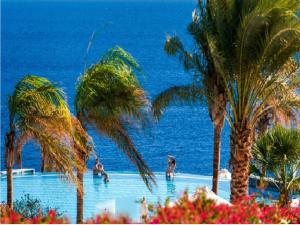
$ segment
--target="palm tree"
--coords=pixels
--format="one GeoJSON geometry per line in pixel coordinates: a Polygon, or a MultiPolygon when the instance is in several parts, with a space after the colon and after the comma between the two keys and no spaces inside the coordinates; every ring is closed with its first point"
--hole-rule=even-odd
{"type": "MultiPolygon", "coordinates": [[[[147,122],[148,118],[147,108],[148,104],[144,90],[140,86],[134,72],[140,72],[140,68],[132,56],[118,46],[108,50],[96,64],[88,68],[79,80],[76,88],[75,107],[78,119],[84,127],[90,126],[93,127],[102,134],[112,139],[117,145],[127,156],[136,167],[147,186],[151,190],[153,182],[155,185],[154,175],[145,163],[135,147],[128,134],[127,127],[131,124],[141,123],[144,124],[147,122]]],[[[83,204],[83,199],[77,197],[77,206],[78,210],[82,210],[83,204]]],[[[82,222],[82,213],[77,213],[77,223],[82,222]]],[[[83,183],[83,176],[79,173],[78,177],[83,183]]]]}
{"type": "Polygon", "coordinates": [[[221,35],[227,35],[227,37],[221,39],[228,48],[226,54],[230,54],[230,38],[227,38],[233,29],[236,29],[237,20],[240,8],[239,7],[238,1],[223,1],[209,0],[205,4],[200,0],[198,2],[198,8],[193,11],[192,18],[192,22],[188,25],[187,30],[194,40],[195,48],[191,53],[184,49],[183,45],[178,36],[168,37],[165,46],[165,50],[168,55],[178,56],[180,62],[186,71],[192,71],[194,74],[194,82],[189,86],[178,86],[172,87],[162,92],[154,99],[153,104],[154,114],[156,118],[160,118],[163,109],[167,107],[170,103],[177,102],[193,103],[206,101],[210,118],[213,124],[214,133],[213,162],[213,176],[212,189],[217,195],[218,189],[218,179],[220,167],[220,155],[221,133],[226,115],[226,106],[228,102],[226,94],[225,85],[222,77],[219,73],[213,60],[213,52],[210,51],[210,40],[207,33],[218,33],[218,29],[222,29],[221,35]],[[225,27],[229,29],[224,30],[225,27]]]}
{"type": "Polygon", "coordinates": [[[224,33],[224,28],[220,28],[219,33],[209,33],[210,45],[210,52],[212,53],[214,62],[218,71],[222,76],[226,85],[226,94],[229,100],[230,112],[228,119],[231,129],[231,165],[232,169],[231,190],[231,201],[236,201],[241,197],[248,195],[248,184],[249,164],[251,157],[251,148],[253,141],[254,126],[262,115],[264,115],[268,110],[278,107],[285,99],[280,99],[276,93],[281,93],[281,96],[289,95],[289,91],[284,84],[290,81],[293,74],[287,69],[293,60],[292,57],[299,51],[300,45],[300,24],[298,14],[300,3],[298,0],[266,0],[264,1],[241,1],[241,7],[238,26],[236,32],[230,35],[232,39],[231,45],[233,50],[230,55],[226,54],[227,47],[220,38],[220,33],[224,33]]]}
{"type": "MultiPolygon", "coordinates": [[[[293,61],[292,61],[289,66],[286,66],[286,70],[283,74],[281,70],[280,75],[285,76],[286,71],[291,74],[290,79],[292,79],[287,82],[282,84],[282,88],[286,88],[286,92],[280,92],[274,93],[276,96],[276,98],[270,97],[268,101],[274,106],[266,110],[264,114],[260,116],[255,127],[256,132],[254,135],[255,140],[265,135],[270,127],[281,125],[288,127],[298,127],[298,118],[300,106],[300,98],[297,92],[300,86],[298,77],[299,64],[293,61]],[[279,100],[280,98],[280,104],[272,104],[279,100]]],[[[253,159],[250,168],[250,172],[254,171],[260,175],[261,177],[260,185],[263,187],[264,183],[263,177],[266,176],[266,165],[259,160],[253,159]],[[258,171],[257,168],[260,164],[260,168],[258,171]]],[[[267,148],[268,142],[261,141],[259,145],[264,145],[260,148],[267,148]]],[[[265,107],[269,106],[267,103],[265,107]]],[[[267,154],[266,150],[264,154],[267,154]]],[[[263,156],[267,158],[267,155],[263,156]]]]}
{"type": "Polygon", "coordinates": [[[19,163],[21,160],[22,147],[29,139],[33,139],[43,147],[48,146],[42,149],[50,156],[54,163],[58,166],[59,170],[67,174],[70,179],[78,185],[77,179],[73,172],[73,168],[83,169],[77,156],[70,146],[73,142],[72,138],[73,134],[72,119],[71,115],[66,104],[62,90],[55,86],[48,80],[39,76],[28,75],[18,82],[16,86],[13,94],[9,99],[9,120],[10,130],[6,135],[6,156],[7,178],[7,204],[11,209],[13,205],[13,194],[12,171],[15,152],[19,163]]]}
{"type": "MultiPolygon", "coordinates": [[[[288,129],[278,126],[271,131],[271,132],[266,134],[257,140],[253,146],[253,155],[254,159],[260,163],[262,167],[272,175],[274,176],[274,184],[280,193],[279,202],[281,206],[289,206],[289,196],[295,191],[300,189],[300,173],[299,175],[300,167],[300,132],[295,129],[288,129]]],[[[253,163],[252,167],[254,167],[256,171],[261,171],[253,163]]],[[[265,174],[259,172],[258,174],[264,178],[265,174]]]]}
{"type": "Polygon", "coordinates": [[[288,66],[284,69],[289,70],[284,73],[280,70],[280,74],[284,74],[289,71],[292,75],[291,80],[283,84],[287,87],[284,88],[289,92],[288,95],[283,95],[283,92],[275,93],[277,98],[270,98],[269,100],[271,105],[277,99],[281,99],[280,104],[274,104],[277,106],[267,110],[259,119],[255,127],[256,131],[256,136],[255,138],[259,137],[263,135],[267,132],[268,128],[273,126],[280,125],[291,127],[298,127],[298,121],[300,106],[300,100],[299,96],[297,92],[300,86],[299,79],[297,78],[300,64],[292,60],[288,66]]]}

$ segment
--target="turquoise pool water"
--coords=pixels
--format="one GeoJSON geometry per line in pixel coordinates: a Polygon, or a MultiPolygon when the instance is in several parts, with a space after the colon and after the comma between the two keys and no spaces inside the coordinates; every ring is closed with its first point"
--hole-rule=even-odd
{"type": "MultiPolygon", "coordinates": [[[[84,200],[84,218],[88,218],[106,209],[115,214],[127,214],[136,221],[139,219],[139,204],[135,202],[145,197],[148,203],[156,203],[159,201],[164,202],[167,197],[174,199],[188,187],[189,193],[193,193],[197,187],[204,186],[211,187],[211,177],[187,174],[177,174],[173,181],[167,181],[163,173],[155,173],[157,184],[153,194],[149,192],[145,185],[137,173],[130,173],[108,172],[110,176],[110,182],[106,184],[100,178],[93,178],[92,173],[88,171],[84,178],[84,187],[85,191],[84,200]]],[[[25,194],[29,193],[32,197],[39,198],[42,202],[44,206],[57,207],[62,211],[74,222],[76,217],[76,191],[73,185],[67,182],[58,174],[49,173],[43,174],[37,173],[34,175],[14,176],[14,200],[18,199],[25,194]]],[[[226,180],[220,180],[219,191],[219,195],[223,198],[229,200],[230,181],[226,180]]],[[[0,201],[6,201],[6,178],[1,176],[1,194],[0,201]]]]}

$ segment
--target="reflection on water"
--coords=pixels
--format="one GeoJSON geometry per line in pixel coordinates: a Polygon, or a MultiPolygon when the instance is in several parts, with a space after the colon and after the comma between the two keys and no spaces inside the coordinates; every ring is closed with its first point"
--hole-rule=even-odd
{"type": "Polygon", "coordinates": [[[98,192],[102,185],[104,184],[104,187],[107,188],[108,188],[109,185],[107,184],[110,182],[107,182],[103,181],[102,176],[98,175],[93,175],[93,184],[94,190],[98,192]]]}
{"type": "Polygon", "coordinates": [[[176,197],[176,186],[174,181],[174,177],[170,178],[171,177],[166,177],[167,192],[167,196],[171,197],[169,198],[171,199],[175,199],[176,197]]]}
{"type": "Polygon", "coordinates": [[[95,191],[98,192],[102,184],[102,178],[99,176],[95,176],[94,174],[93,179],[93,186],[95,191]]]}

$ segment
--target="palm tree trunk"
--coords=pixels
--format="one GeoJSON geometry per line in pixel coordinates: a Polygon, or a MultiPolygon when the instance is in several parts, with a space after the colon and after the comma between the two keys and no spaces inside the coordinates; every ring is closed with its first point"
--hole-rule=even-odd
{"type": "Polygon", "coordinates": [[[261,174],[264,178],[266,175],[266,164],[264,163],[262,163],[261,170],[261,174]]]}
{"type": "Polygon", "coordinates": [[[77,172],[77,176],[79,184],[80,186],[81,184],[82,192],[77,188],[77,224],[82,224],[83,222],[83,174],[82,172],[78,170],[77,172]]]}
{"type": "MultiPolygon", "coordinates": [[[[84,175],[83,171],[81,171],[77,170],[77,176],[81,191],[77,187],[77,224],[82,224],[83,222],[83,212],[84,198],[83,200],[84,195],[83,176],[84,175]]],[[[86,153],[80,151],[75,144],[74,148],[77,151],[78,155],[82,162],[82,164],[86,166],[87,157],[86,153]]],[[[77,118],[80,123],[80,124],[84,130],[86,130],[81,119],[81,114],[79,111],[77,114],[77,118]]]]}
{"type": "Polygon", "coordinates": [[[208,108],[209,114],[211,119],[213,123],[214,131],[214,139],[213,160],[213,174],[212,187],[212,191],[217,194],[218,192],[218,182],[220,166],[220,152],[221,136],[221,132],[223,127],[226,114],[226,96],[224,92],[216,83],[213,88],[213,93],[214,97],[210,102],[209,100],[208,108]]]}
{"type": "Polygon", "coordinates": [[[12,209],[13,207],[13,182],[12,171],[12,167],[7,167],[7,203],[8,207],[12,209]]]}
{"type": "Polygon", "coordinates": [[[238,123],[235,127],[235,129],[232,129],[231,136],[231,159],[230,161],[232,169],[231,182],[231,192],[230,201],[234,203],[238,201],[239,199],[248,195],[248,185],[249,169],[249,165],[251,157],[251,147],[253,138],[252,135],[252,131],[246,123],[238,123]]]}
{"type": "Polygon", "coordinates": [[[290,202],[288,196],[288,191],[285,189],[284,189],[280,191],[279,201],[279,205],[282,207],[288,207],[290,206],[290,202]]]}
{"type": "Polygon", "coordinates": [[[217,125],[219,126],[214,127],[214,146],[213,165],[213,176],[212,191],[216,194],[218,194],[218,184],[220,165],[220,149],[221,137],[222,125],[217,125]]]}
{"type": "Polygon", "coordinates": [[[41,164],[41,172],[44,173],[45,171],[45,161],[44,154],[42,151],[41,164]]]}
{"type": "Polygon", "coordinates": [[[6,160],[7,178],[7,203],[8,207],[12,209],[13,207],[13,176],[12,171],[14,159],[14,135],[15,137],[14,131],[12,131],[6,134],[6,160]]]}
{"type": "Polygon", "coordinates": [[[42,143],[41,146],[41,171],[42,173],[47,171],[45,171],[46,161],[45,163],[46,158],[46,154],[47,150],[46,152],[46,147],[44,143],[42,143]]]}
{"type": "Polygon", "coordinates": [[[263,115],[262,115],[258,122],[257,123],[256,127],[257,131],[257,137],[255,137],[256,139],[266,134],[266,133],[268,129],[268,127],[270,123],[270,119],[268,114],[267,113],[263,115]]]}

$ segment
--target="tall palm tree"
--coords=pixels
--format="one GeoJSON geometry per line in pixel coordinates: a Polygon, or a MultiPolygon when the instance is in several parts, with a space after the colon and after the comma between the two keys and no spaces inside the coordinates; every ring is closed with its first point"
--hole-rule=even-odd
{"type": "MultiPolygon", "coordinates": [[[[271,131],[271,132],[264,135],[257,140],[253,146],[253,155],[254,159],[260,163],[265,170],[263,172],[267,171],[274,176],[274,184],[280,193],[279,202],[281,206],[289,206],[289,196],[295,191],[300,189],[300,173],[299,175],[300,167],[300,132],[295,129],[288,129],[278,126],[271,131]]],[[[261,168],[257,168],[255,164],[251,165],[259,172],[261,168]]],[[[266,175],[264,173],[258,172],[259,175],[263,177],[266,175]]]]}
{"type": "Polygon", "coordinates": [[[6,136],[6,156],[7,178],[7,205],[12,208],[13,204],[13,195],[12,170],[14,162],[14,155],[16,152],[18,161],[21,159],[22,147],[27,140],[33,139],[42,146],[48,146],[44,149],[61,171],[68,175],[68,177],[78,185],[77,179],[73,172],[73,168],[82,169],[82,167],[76,153],[69,147],[73,142],[72,138],[73,134],[72,119],[71,115],[66,104],[62,90],[55,86],[48,80],[39,76],[28,75],[18,82],[16,86],[13,94],[9,99],[9,120],[10,130],[6,136]]]}
{"type": "Polygon", "coordinates": [[[281,96],[288,95],[289,91],[284,84],[289,81],[292,74],[287,68],[290,64],[295,53],[299,52],[300,44],[300,24],[298,14],[300,3],[298,0],[268,0],[258,1],[241,1],[242,7],[236,32],[230,35],[232,39],[231,46],[233,50],[230,55],[226,55],[227,47],[220,38],[223,28],[217,34],[211,33],[208,34],[210,41],[210,52],[212,53],[214,62],[226,85],[226,94],[229,100],[230,112],[228,118],[231,128],[231,165],[232,169],[231,190],[231,201],[237,201],[240,197],[248,195],[248,184],[249,164],[251,157],[251,148],[253,141],[253,134],[254,127],[258,120],[263,115],[270,109],[275,108],[282,103],[285,99],[280,99],[276,93],[282,93],[281,96]]]}
{"type": "Polygon", "coordinates": [[[178,36],[168,37],[165,46],[165,50],[168,55],[178,56],[180,63],[183,64],[185,70],[193,72],[194,76],[194,82],[188,86],[177,86],[169,88],[158,95],[153,102],[154,115],[158,118],[160,118],[162,110],[168,106],[171,102],[179,102],[192,103],[206,101],[210,118],[213,124],[214,133],[213,162],[213,176],[212,189],[216,194],[218,191],[218,179],[220,167],[220,155],[221,133],[226,115],[226,106],[228,102],[225,88],[225,84],[222,77],[219,73],[213,59],[213,52],[210,51],[210,40],[208,36],[209,33],[217,34],[222,28],[222,43],[228,48],[225,54],[230,55],[231,49],[231,34],[236,27],[240,10],[239,1],[226,1],[208,0],[205,5],[202,0],[198,0],[198,8],[193,11],[192,16],[192,22],[187,26],[188,33],[192,36],[195,47],[191,52],[186,51],[178,36]]]}
{"type": "MultiPolygon", "coordinates": [[[[112,139],[117,145],[127,156],[136,167],[147,186],[151,190],[153,184],[155,184],[154,175],[145,163],[135,147],[128,134],[127,127],[132,124],[140,123],[145,124],[148,119],[147,111],[148,103],[144,90],[140,86],[134,72],[139,72],[140,68],[132,56],[121,48],[117,46],[107,51],[97,63],[88,68],[79,80],[76,88],[75,107],[78,119],[85,128],[88,125],[93,127],[102,134],[112,139]]],[[[83,199],[77,198],[77,204],[78,210],[82,210],[83,204],[83,199]]],[[[77,215],[77,223],[82,223],[82,212],[77,215]]],[[[79,173],[78,177],[83,183],[83,175],[79,173]]]]}

